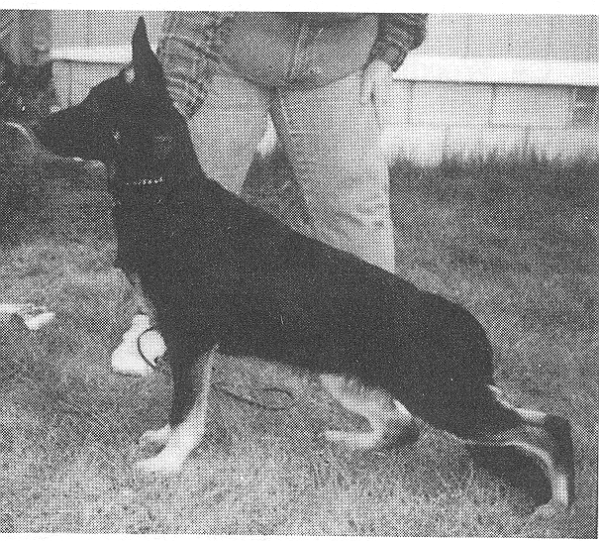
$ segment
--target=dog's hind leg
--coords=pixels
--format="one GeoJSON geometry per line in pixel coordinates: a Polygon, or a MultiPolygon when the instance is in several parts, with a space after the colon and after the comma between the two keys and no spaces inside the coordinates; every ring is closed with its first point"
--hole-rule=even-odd
{"type": "Polygon", "coordinates": [[[475,447],[480,446],[490,452],[495,448],[497,452],[502,449],[511,449],[529,456],[538,462],[546,474],[551,486],[551,497],[549,502],[538,509],[537,514],[546,517],[553,515],[557,512],[570,506],[574,497],[574,458],[570,424],[567,420],[557,416],[513,406],[504,399],[499,389],[490,384],[489,388],[500,405],[505,409],[506,413],[516,413],[519,422],[512,428],[494,430],[492,424],[476,438],[469,441],[475,447]]]}
{"type": "MultiPolygon", "coordinates": [[[[197,395],[191,409],[184,419],[180,423],[173,422],[173,411],[171,415],[171,423],[172,427],[168,432],[168,437],[164,449],[155,457],[141,461],[136,464],[136,469],[143,472],[168,473],[173,473],[179,470],[185,460],[188,456],[200,442],[205,432],[211,376],[218,346],[214,346],[212,350],[203,355],[200,361],[200,378],[197,395]]],[[[175,410],[174,415],[179,415],[181,411],[175,410]]]]}
{"type": "Polygon", "coordinates": [[[413,442],[418,438],[419,432],[412,415],[400,402],[393,400],[390,394],[380,389],[370,389],[363,386],[359,381],[349,380],[343,376],[324,374],[320,378],[323,385],[336,400],[345,408],[366,418],[372,428],[371,432],[361,432],[325,431],[324,436],[330,441],[344,444],[353,449],[367,450],[372,449],[379,449],[413,442]]]}

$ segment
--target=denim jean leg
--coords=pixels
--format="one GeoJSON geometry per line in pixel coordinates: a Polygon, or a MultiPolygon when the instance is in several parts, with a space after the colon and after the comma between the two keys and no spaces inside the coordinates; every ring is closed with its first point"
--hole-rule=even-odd
{"type": "Polygon", "coordinates": [[[201,165],[208,176],[233,193],[239,194],[258,144],[267,128],[267,113],[271,98],[271,92],[222,68],[213,78],[206,100],[198,112],[190,119],[188,123],[195,150],[201,165]]]}
{"type": "Polygon", "coordinates": [[[312,220],[311,225],[315,237],[336,247],[354,254],[391,272],[395,272],[395,255],[393,231],[389,207],[389,174],[380,139],[380,127],[373,104],[361,105],[358,100],[362,73],[356,73],[326,86],[313,89],[287,89],[279,91],[271,109],[274,124],[286,150],[303,191],[312,220]]]}

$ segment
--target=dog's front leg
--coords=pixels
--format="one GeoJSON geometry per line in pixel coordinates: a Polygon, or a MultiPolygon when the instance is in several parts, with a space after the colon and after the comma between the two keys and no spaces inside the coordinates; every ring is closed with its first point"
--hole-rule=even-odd
{"type": "Polygon", "coordinates": [[[193,401],[194,391],[191,382],[191,374],[186,374],[186,370],[176,371],[174,393],[184,391],[178,398],[175,393],[170,420],[170,425],[164,428],[168,435],[165,447],[159,454],[152,458],[141,461],[136,464],[136,469],[144,472],[173,473],[179,470],[187,457],[200,442],[205,432],[211,374],[217,352],[218,346],[214,346],[210,351],[202,355],[199,361],[199,383],[195,400],[193,401]],[[185,404],[191,401],[193,404],[189,410],[185,404]],[[185,415],[187,409],[189,413],[185,415]]]}
{"type": "Polygon", "coordinates": [[[195,394],[193,376],[196,363],[190,362],[194,357],[193,348],[187,344],[185,340],[179,338],[174,340],[170,340],[171,350],[169,357],[173,382],[171,409],[168,423],[160,429],[146,431],[139,439],[140,445],[153,445],[166,446],[172,431],[172,427],[178,425],[183,422],[193,405],[195,394]]]}
{"type": "Polygon", "coordinates": [[[163,446],[167,443],[172,431],[172,427],[181,423],[192,408],[194,397],[193,372],[196,364],[189,361],[194,357],[193,348],[184,346],[185,342],[180,340],[171,340],[171,352],[169,356],[173,381],[173,386],[171,408],[169,416],[169,421],[166,425],[159,429],[146,431],[139,439],[140,445],[156,445],[163,446]]]}

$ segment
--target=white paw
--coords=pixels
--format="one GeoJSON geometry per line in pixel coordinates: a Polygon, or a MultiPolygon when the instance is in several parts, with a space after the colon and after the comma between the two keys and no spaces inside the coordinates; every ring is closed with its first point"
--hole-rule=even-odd
{"type": "Polygon", "coordinates": [[[155,430],[149,430],[142,434],[139,439],[139,445],[160,445],[164,446],[167,442],[171,432],[171,428],[168,424],[163,427],[159,429],[155,430]]]}
{"type": "Polygon", "coordinates": [[[325,439],[331,442],[338,443],[347,441],[347,433],[339,431],[327,430],[322,433],[325,439]]]}
{"type": "Polygon", "coordinates": [[[377,432],[364,433],[356,432],[346,432],[340,431],[328,430],[323,433],[325,439],[331,442],[345,445],[351,449],[358,450],[368,450],[378,448],[382,442],[381,434],[377,432]]]}
{"type": "Polygon", "coordinates": [[[553,500],[545,504],[538,507],[533,513],[532,518],[541,521],[545,521],[556,518],[558,516],[565,515],[568,510],[567,506],[561,502],[553,500]]]}
{"type": "Polygon", "coordinates": [[[155,457],[139,461],[134,464],[135,471],[142,473],[152,473],[166,475],[174,474],[180,471],[182,464],[181,462],[173,460],[160,454],[155,457]]]}

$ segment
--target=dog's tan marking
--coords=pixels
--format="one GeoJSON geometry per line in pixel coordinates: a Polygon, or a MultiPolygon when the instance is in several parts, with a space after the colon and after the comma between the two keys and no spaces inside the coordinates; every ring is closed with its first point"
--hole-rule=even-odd
{"type": "Polygon", "coordinates": [[[554,460],[546,450],[540,447],[524,442],[517,442],[511,442],[510,446],[518,448],[522,450],[526,453],[541,460],[544,466],[547,470],[548,475],[550,479],[552,496],[550,502],[553,506],[560,507],[567,507],[569,503],[568,484],[567,476],[557,471],[554,460]]]}
{"type": "Polygon", "coordinates": [[[521,408],[513,408],[523,420],[532,424],[538,425],[542,425],[548,416],[546,413],[539,411],[521,408]]]}
{"type": "Polygon", "coordinates": [[[525,422],[541,426],[548,417],[546,413],[540,411],[516,407],[510,403],[502,390],[493,385],[488,385],[489,389],[493,392],[497,400],[507,408],[516,412],[525,422]]]}
{"type": "Polygon", "coordinates": [[[366,450],[379,448],[401,440],[405,432],[412,424],[413,418],[407,409],[399,402],[394,400],[389,393],[380,389],[368,389],[355,380],[349,380],[343,376],[324,374],[320,378],[323,385],[336,400],[345,408],[366,418],[372,428],[372,432],[361,432],[325,431],[324,436],[330,441],[344,444],[354,449],[366,450]]]}
{"type": "Polygon", "coordinates": [[[128,66],[124,71],[124,76],[125,80],[128,84],[132,84],[135,79],[135,71],[133,67],[134,66],[128,66]]]}
{"type": "Polygon", "coordinates": [[[139,313],[148,315],[151,322],[154,322],[156,312],[152,302],[148,298],[145,294],[139,277],[137,273],[127,273],[127,277],[133,288],[133,292],[136,311],[139,313]]]}
{"type": "Polygon", "coordinates": [[[147,445],[151,444],[164,446],[167,442],[171,432],[171,428],[170,424],[167,424],[161,428],[154,430],[149,430],[140,436],[139,443],[142,445],[147,445]]]}
{"type": "Polygon", "coordinates": [[[199,360],[201,375],[197,395],[193,406],[187,418],[180,424],[170,431],[164,448],[159,454],[152,458],[137,462],[135,466],[138,471],[161,473],[174,473],[178,471],[187,457],[200,442],[205,432],[211,374],[217,352],[218,346],[215,346],[210,352],[202,356],[203,360],[199,360]]]}

